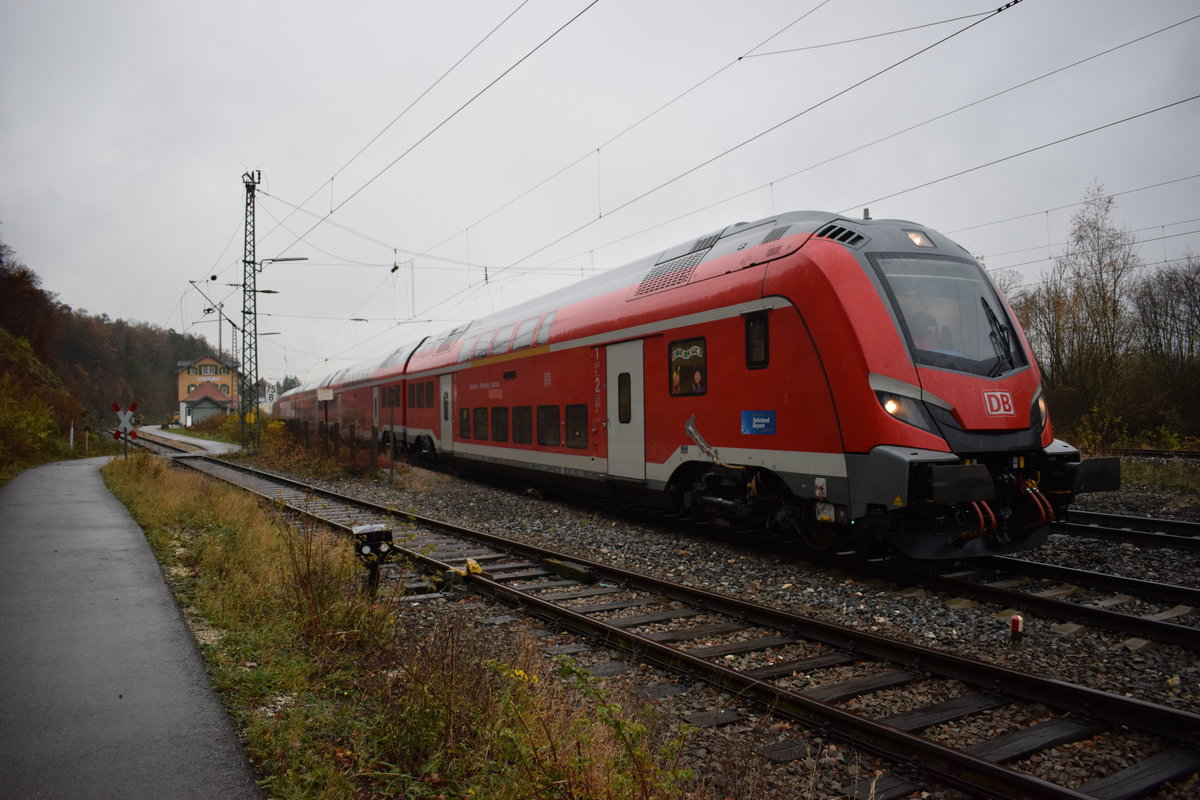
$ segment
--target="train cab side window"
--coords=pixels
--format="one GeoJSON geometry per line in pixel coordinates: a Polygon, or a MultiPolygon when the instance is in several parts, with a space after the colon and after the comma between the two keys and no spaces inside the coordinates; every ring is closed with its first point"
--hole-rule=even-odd
{"type": "Polygon", "coordinates": [[[470,410],[466,408],[459,408],[459,436],[463,439],[470,439],[471,423],[470,410]]]}
{"type": "MultiPolygon", "coordinates": [[[[429,381],[425,383],[425,395],[426,407],[435,408],[434,381],[429,381]]],[[[418,385],[418,391],[420,388],[418,385]]]]}
{"type": "Polygon", "coordinates": [[[539,317],[532,317],[521,322],[516,331],[513,343],[512,349],[517,350],[527,348],[531,346],[533,342],[534,333],[538,322],[539,317]]]}
{"type": "Polygon", "coordinates": [[[584,449],[588,447],[587,412],[587,406],[583,404],[565,406],[566,435],[566,445],[571,448],[584,449]]]}
{"type": "Polygon", "coordinates": [[[769,334],[768,315],[765,311],[745,315],[745,345],[746,365],[747,369],[762,369],[767,367],[769,363],[769,334]]]}
{"type": "Polygon", "coordinates": [[[489,415],[488,409],[483,407],[473,409],[473,431],[472,438],[479,440],[488,440],[489,415]]]}
{"type": "Polygon", "coordinates": [[[507,407],[493,407],[491,410],[491,440],[498,442],[508,442],[508,430],[509,412],[507,407]]]}
{"type": "Polygon", "coordinates": [[[631,373],[618,373],[618,419],[620,423],[627,424],[631,422],[632,415],[631,400],[631,373]]]}
{"type": "Polygon", "coordinates": [[[560,411],[557,405],[537,406],[537,441],[539,445],[553,447],[561,446],[561,424],[560,411]]]}
{"type": "Polygon", "coordinates": [[[705,337],[673,341],[668,346],[669,364],[669,389],[671,396],[692,396],[705,394],[708,387],[707,350],[705,337]]]}
{"type": "Polygon", "coordinates": [[[512,411],[512,441],[516,444],[532,444],[532,407],[528,406],[522,406],[520,407],[514,407],[512,411]]]}

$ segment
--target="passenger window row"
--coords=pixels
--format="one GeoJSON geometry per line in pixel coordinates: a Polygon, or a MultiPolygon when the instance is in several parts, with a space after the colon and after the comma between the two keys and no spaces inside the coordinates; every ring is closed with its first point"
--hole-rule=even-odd
{"type": "Polygon", "coordinates": [[[463,362],[501,354],[547,343],[555,314],[555,311],[543,316],[529,318],[516,325],[505,326],[495,331],[490,331],[468,339],[459,352],[458,361],[463,362]]]}
{"type": "MultiPolygon", "coordinates": [[[[493,407],[459,408],[459,438],[481,441],[508,442],[510,437],[513,444],[532,444],[534,435],[534,408],[530,406],[518,406],[511,409],[507,407],[493,407]]],[[[588,412],[586,404],[571,404],[563,408],[557,405],[544,405],[536,407],[536,436],[538,445],[549,447],[565,447],[585,450],[588,446],[588,412]]]]}

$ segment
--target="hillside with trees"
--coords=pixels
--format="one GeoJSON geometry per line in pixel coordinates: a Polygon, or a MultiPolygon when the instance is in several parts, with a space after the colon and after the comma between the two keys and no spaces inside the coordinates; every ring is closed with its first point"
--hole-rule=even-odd
{"type": "Polygon", "coordinates": [[[36,273],[21,262],[11,248],[0,241],[0,362],[4,368],[0,399],[0,461],[32,457],[22,448],[46,440],[46,431],[53,430],[52,440],[65,443],[72,423],[80,436],[85,427],[97,428],[114,420],[110,405],[138,402],[140,413],[148,420],[165,419],[178,408],[173,375],[177,361],[198,358],[212,349],[204,339],[142,323],[132,323],[71,308],[43,289],[36,273]]]}

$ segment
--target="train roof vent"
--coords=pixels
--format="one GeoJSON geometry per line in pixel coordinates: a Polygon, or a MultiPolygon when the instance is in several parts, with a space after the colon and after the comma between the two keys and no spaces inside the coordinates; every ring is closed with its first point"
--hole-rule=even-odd
{"type": "Polygon", "coordinates": [[[691,274],[707,253],[707,248],[659,264],[649,271],[633,293],[633,297],[642,296],[685,284],[690,280],[691,274]]]}
{"type": "Polygon", "coordinates": [[[778,240],[787,232],[791,225],[785,225],[783,226],[777,227],[770,231],[760,244],[764,244],[778,240]]]}
{"type": "Polygon", "coordinates": [[[716,244],[720,237],[722,232],[719,231],[697,241],[693,248],[693,252],[698,251],[706,251],[716,244]]]}
{"type": "Polygon", "coordinates": [[[817,231],[816,236],[833,240],[850,247],[854,247],[866,241],[867,237],[861,233],[834,222],[828,224],[817,231]]]}

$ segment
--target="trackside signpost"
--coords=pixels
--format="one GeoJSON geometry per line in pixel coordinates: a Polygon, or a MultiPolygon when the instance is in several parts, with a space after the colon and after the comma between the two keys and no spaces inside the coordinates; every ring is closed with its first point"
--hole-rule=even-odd
{"type": "Polygon", "coordinates": [[[131,403],[127,409],[122,409],[118,403],[113,403],[112,408],[118,417],[118,423],[113,435],[115,440],[125,440],[125,458],[128,459],[128,448],[129,440],[138,438],[134,418],[134,413],[137,407],[137,403],[131,403]]]}

